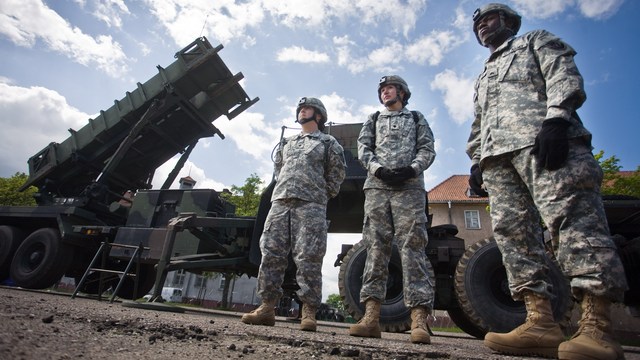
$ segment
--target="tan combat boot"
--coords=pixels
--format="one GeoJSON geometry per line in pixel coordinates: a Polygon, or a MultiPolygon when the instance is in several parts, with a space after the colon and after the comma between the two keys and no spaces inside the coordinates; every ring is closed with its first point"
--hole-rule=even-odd
{"type": "Polygon", "coordinates": [[[559,326],[554,320],[550,300],[539,296],[530,291],[527,291],[523,294],[527,312],[526,322],[508,333],[496,333],[490,332],[485,335],[484,344],[491,349],[501,353],[513,355],[520,355],[541,356],[551,358],[557,358],[559,344],[564,341],[564,336],[559,326]]]}
{"type": "Polygon", "coordinates": [[[380,311],[381,302],[375,299],[368,299],[365,303],[365,313],[362,319],[358,323],[351,326],[349,330],[349,335],[360,337],[364,337],[381,338],[381,331],[379,323],[380,311]]]}
{"type": "Polygon", "coordinates": [[[428,330],[427,318],[429,313],[426,307],[422,306],[418,306],[411,309],[411,320],[412,318],[410,339],[412,343],[430,344],[430,336],[428,330]]]}
{"type": "Polygon", "coordinates": [[[276,300],[268,301],[263,300],[262,304],[257,308],[251,312],[243,315],[241,319],[243,323],[255,325],[260,325],[275,326],[275,309],[276,300]]]}
{"type": "Polygon", "coordinates": [[[609,360],[624,359],[624,353],[622,347],[613,339],[612,334],[610,315],[610,301],[603,297],[598,297],[586,293],[581,303],[582,314],[578,330],[570,340],[560,344],[558,352],[559,359],[574,360],[609,360]]]}
{"type": "Polygon", "coordinates": [[[310,331],[315,332],[317,327],[316,316],[317,307],[306,304],[304,304],[302,308],[302,317],[300,326],[300,330],[305,331],[310,331]]]}

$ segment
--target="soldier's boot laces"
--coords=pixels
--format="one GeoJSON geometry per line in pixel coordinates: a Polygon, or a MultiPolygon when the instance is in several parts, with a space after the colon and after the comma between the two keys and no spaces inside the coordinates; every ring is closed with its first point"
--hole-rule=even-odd
{"type": "Polygon", "coordinates": [[[578,330],[570,340],[560,344],[558,352],[559,359],[572,360],[615,360],[624,359],[624,352],[621,346],[613,339],[612,334],[610,315],[610,301],[603,297],[599,297],[586,293],[581,303],[582,314],[578,330]]]}
{"type": "Polygon", "coordinates": [[[540,356],[550,358],[557,358],[559,344],[564,341],[564,336],[560,327],[554,320],[550,300],[539,296],[530,291],[527,291],[523,294],[527,312],[526,322],[508,333],[498,333],[490,332],[485,335],[484,344],[491,349],[504,354],[526,356],[540,356]]]}
{"type": "Polygon", "coordinates": [[[418,306],[411,309],[411,320],[412,318],[410,339],[412,343],[431,344],[427,321],[429,312],[426,307],[422,306],[418,306]]]}
{"type": "Polygon", "coordinates": [[[349,330],[349,335],[353,336],[362,337],[381,338],[381,330],[379,322],[381,301],[373,299],[368,299],[365,303],[365,313],[362,319],[357,323],[351,326],[349,330]]]}
{"type": "Polygon", "coordinates": [[[243,315],[241,319],[243,323],[255,325],[260,325],[275,326],[275,305],[276,301],[263,301],[261,305],[257,308],[251,312],[243,315]]]}
{"type": "Polygon", "coordinates": [[[300,330],[305,331],[310,331],[315,332],[317,327],[316,316],[317,307],[306,304],[303,304],[302,311],[302,317],[300,326],[300,330]]]}

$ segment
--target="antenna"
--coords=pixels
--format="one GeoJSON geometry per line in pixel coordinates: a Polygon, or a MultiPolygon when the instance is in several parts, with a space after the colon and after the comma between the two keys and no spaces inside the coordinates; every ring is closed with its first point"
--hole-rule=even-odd
{"type": "Polygon", "coordinates": [[[207,12],[205,19],[203,23],[199,37],[202,37],[202,34],[206,25],[210,12],[207,12]]]}

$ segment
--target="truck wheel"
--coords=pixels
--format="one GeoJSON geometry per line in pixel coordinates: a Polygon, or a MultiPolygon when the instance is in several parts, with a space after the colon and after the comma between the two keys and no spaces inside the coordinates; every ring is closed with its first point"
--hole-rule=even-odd
{"type": "MultiPolygon", "coordinates": [[[[134,278],[130,277],[126,277],[117,294],[117,296],[125,299],[134,300],[142,297],[148,293],[154,286],[156,277],[155,264],[140,264],[140,267],[138,275],[138,285],[137,292],[134,293],[134,278]]],[[[114,289],[117,285],[119,280],[115,280],[113,285],[114,289]]],[[[125,270],[123,266],[121,270],[125,270]]]]}
{"type": "Polygon", "coordinates": [[[55,229],[51,228],[43,228],[35,231],[27,237],[17,249],[12,262],[10,272],[12,278],[18,286],[25,288],[36,289],[43,289],[54,285],[65,273],[73,256],[73,247],[62,242],[59,232],[55,229]]]}
{"type": "Polygon", "coordinates": [[[0,282],[8,278],[10,273],[10,267],[15,253],[18,247],[24,238],[24,234],[18,227],[2,225],[0,228],[0,282]]]}
{"type": "MultiPolygon", "coordinates": [[[[506,272],[502,262],[501,254],[493,238],[478,241],[469,247],[457,265],[455,280],[455,290],[462,310],[471,324],[479,330],[469,334],[482,339],[487,332],[508,332],[525,322],[526,308],[522,301],[517,302],[512,299],[510,294],[506,272]]],[[[573,304],[569,284],[555,260],[547,259],[547,264],[550,270],[549,276],[556,296],[551,300],[555,319],[565,326],[573,304]]]]}
{"type": "MultiPolygon", "coordinates": [[[[404,304],[403,283],[402,269],[399,252],[394,245],[389,264],[389,275],[387,281],[387,290],[386,297],[381,305],[380,318],[380,325],[383,332],[403,332],[409,330],[411,322],[410,311],[404,304]]],[[[364,304],[360,303],[360,292],[362,285],[362,278],[367,254],[365,244],[361,240],[349,250],[343,259],[339,274],[339,290],[347,311],[357,320],[361,319],[364,314],[364,304]]],[[[427,269],[431,282],[435,286],[435,276],[431,263],[427,260],[427,269]]]]}
{"type": "Polygon", "coordinates": [[[466,333],[479,339],[483,339],[486,332],[481,328],[478,327],[466,314],[463,309],[459,308],[451,308],[446,310],[450,318],[455,324],[459,328],[466,333]]]}

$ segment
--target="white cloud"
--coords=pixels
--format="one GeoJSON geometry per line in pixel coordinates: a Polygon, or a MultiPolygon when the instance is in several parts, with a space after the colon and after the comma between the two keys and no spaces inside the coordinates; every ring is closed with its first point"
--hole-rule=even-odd
{"type": "Polygon", "coordinates": [[[624,0],[578,0],[578,6],[580,10],[583,15],[589,18],[600,19],[606,19],[610,17],[618,11],[624,0]]]}
{"type": "Polygon", "coordinates": [[[565,11],[565,9],[572,5],[576,1],[572,0],[514,0],[516,10],[526,17],[532,18],[545,19],[556,15],[565,11]]]}
{"type": "Polygon", "coordinates": [[[122,15],[130,15],[130,12],[123,0],[76,0],[75,2],[79,4],[82,8],[86,6],[90,7],[89,11],[91,11],[93,16],[102,21],[110,27],[122,28],[122,15]]]}
{"type": "Polygon", "coordinates": [[[70,135],[65,129],[71,128],[78,129],[87,123],[88,115],[69,105],[64,97],[56,92],[42,87],[33,87],[25,88],[4,83],[0,83],[0,126],[2,130],[2,138],[0,145],[0,176],[9,176],[18,171],[27,173],[27,160],[53,141],[62,142],[70,135]]]}
{"type": "Polygon", "coordinates": [[[528,17],[534,18],[545,19],[557,15],[574,6],[578,8],[583,16],[594,19],[605,19],[610,17],[618,11],[624,0],[514,0],[517,10],[521,12],[528,17]]]}
{"type": "Polygon", "coordinates": [[[447,69],[442,72],[437,74],[431,84],[431,89],[436,90],[440,90],[443,94],[444,103],[447,108],[449,114],[456,124],[462,124],[473,117],[473,106],[471,101],[473,94],[473,80],[468,78],[464,78],[457,75],[454,71],[447,69]]]}
{"type": "Polygon", "coordinates": [[[409,61],[422,65],[427,63],[433,66],[440,64],[444,57],[444,55],[463,42],[466,38],[462,38],[450,31],[433,31],[429,34],[421,37],[416,41],[408,46],[406,51],[409,61]]]}
{"type": "Polygon", "coordinates": [[[306,49],[304,47],[294,46],[281,49],[277,54],[277,61],[284,62],[312,63],[326,63],[330,60],[328,55],[324,53],[319,52],[306,49]]]}
{"type": "Polygon", "coordinates": [[[151,11],[168,31],[177,44],[188,44],[195,38],[202,35],[206,36],[214,42],[227,43],[233,39],[243,39],[248,42],[255,41],[246,34],[247,29],[258,26],[264,20],[264,12],[259,1],[250,1],[237,4],[232,0],[214,1],[216,2],[197,0],[145,0],[151,11]]]}
{"type": "MultiPolygon", "coordinates": [[[[225,188],[229,188],[230,186],[221,183],[212,179],[208,178],[204,170],[188,159],[169,188],[174,189],[179,188],[179,180],[184,177],[189,176],[196,181],[194,188],[199,189],[213,189],[220,192],[225,188]]],[[[169,160],[155,170],[152,186],[155,189],[160,189],[168,176],[175,166],[180,156],[178,155],[169,160]]]]}
{"type": "Polygon", "coordinates": [[[5,0],[0,2],[0,33],[6,37],[16,45],[24,47],[35,47],[37,40],[41,40],[48,48],[63,55],[84,66],[94,66],[113,77],[118,77],[127,72],[126,57],[119,44],[113,41],[112,36],[100,35],[94,38],[84,33],[81,29],[72,26],[62,17],[39,0],[5,0]]]}

